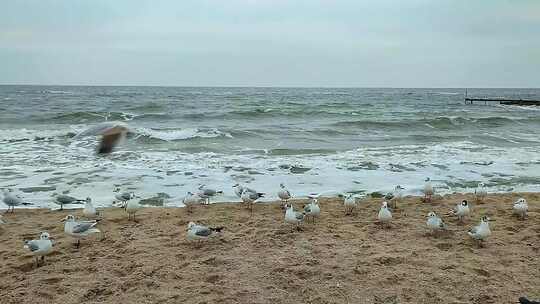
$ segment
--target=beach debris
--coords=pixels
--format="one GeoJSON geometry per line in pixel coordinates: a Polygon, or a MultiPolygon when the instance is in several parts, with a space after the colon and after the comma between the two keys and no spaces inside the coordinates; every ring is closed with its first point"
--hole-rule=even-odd
{"type": "Polygon", "coordinates": [[[39,260],[41,257],[41,261],[44,262],[45,256],[52,252],[53,245],[49,233],[45,232],[41,232],[39,239],[35,240],[31,240],[25,241],[24,248],[30,251],[30,252],[35,258],[36,264],[36,268],[39,267],[39,260]]]}

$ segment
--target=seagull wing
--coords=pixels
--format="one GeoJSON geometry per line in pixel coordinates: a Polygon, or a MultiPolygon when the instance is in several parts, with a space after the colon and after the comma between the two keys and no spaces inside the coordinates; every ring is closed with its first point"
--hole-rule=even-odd
{"type": "Polygon", "coordinates": [[[28,248],[31,252],[38,251],[39,249],[39,245],[33,240],[29,241],[26,241],[25,246],[25,248],[28,248]]]}
{"type": "Polygon", "coordinates": [[[212,234],[212,230],[210,228],[206,227],[200,227],[195,231],[195,235],[199,236],[206,237],[210,236],[212,234]]]}
{"type": "Polygon", "coordinates": [[[75,227],[74,225],[72,232],[75,233],[82,233],[94,227],[97,223],[98,222],[79,222],[75,227]]]}

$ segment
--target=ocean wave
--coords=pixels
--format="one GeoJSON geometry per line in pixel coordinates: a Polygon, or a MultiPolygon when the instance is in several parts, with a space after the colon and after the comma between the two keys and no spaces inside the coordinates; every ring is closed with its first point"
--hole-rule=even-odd
{"type": "Polygon", "coordinates": [[[120,112],[104,112],[81,111],[73,112],[55,114],[51,116],[40,116],[34,120],[44,122],[63,123],[72,124],[92,122],[113,121],[129,121],[133,119],[139,115],[136,114],[120,112]]]}
{"type": "Polygon", "coordinates": [[[234,138],[230,133],[224,132],[214,128],[210,129],[206,129],[190,128],[178,130],[158,130],[146,128],[140,128],[135,130],[139,137],[140,136],[163,141],[170,141],[187,140],[197,138],[220,138],[218,137],[234,138]]]}

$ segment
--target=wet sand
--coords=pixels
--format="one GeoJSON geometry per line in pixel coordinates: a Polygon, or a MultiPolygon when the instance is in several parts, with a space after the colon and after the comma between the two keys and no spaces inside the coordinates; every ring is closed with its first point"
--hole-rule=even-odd
{"type": "MultiPolygon", "coordinates": [[[[388,230],[376,223],[376,215],[382,199],[370,199],[361,202],[355,215],[346,217],[340,199],[321,199],[322,216],[316,224],[304,224],[304,231],[299,232],[283,222],[283,215],[278,204],[255,205],[253,215],[240,204],[217,204],[209,206],[197,206],[193,214],[188,214],[184,208],[146,208],[137,213],[137,222],[130,222],[123,210],[110,208],[104,210],[105,219],[98,225],[105,233],[104,239],[99,234],[83,241],[79,250],[75,248],[73,240],[63,234],[62,218],[70,212],[80,217],[83,211],[16,210],[14,214],[3,215],[8,223],[0,228],[0,302],[6,304],[39,303],[396,303],[516,303],[520,295],[540,299],[540,193],[491,195],[482,203],[473,203],[472,195],[450,195],[429,204],[420,202],[419,197],[407,197],[394,212],[394,220],[388,230]],[[430,210],[442,215],[463,198],[468,198],[473,208],[472,216],[461,226],[453,217],[443,217],[452,230],[439,236],[427,235],[426,216],[430,210]],[[46,258],[45,265],[35,269],[32,257],[24,255],[23,240],[37,237],[42,230],[48,231],[55,240],[54,252],[46,258]],[[226,227],[221,237],[201,244],[187,242],[185,238],[188,221],[226,227]],[[474,244],[466,233],[485,213],[495,220],[491,225],[493,234],[482,249],[474,244]],[[521,195],[529,201],[529,218],[523,221],[512,215],[511,205],[521,195]]],[[[295,201],[296,210],[306,201],[295,201]]]]}

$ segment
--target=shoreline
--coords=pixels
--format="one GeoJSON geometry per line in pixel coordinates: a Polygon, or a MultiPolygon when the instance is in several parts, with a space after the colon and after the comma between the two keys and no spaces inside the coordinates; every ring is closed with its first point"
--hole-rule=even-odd
{"type": "MultiPolygon", "coordinates": [[[[137,214],[137,222],[127,221],[127,215],[119,208],[104,208],[104,220],[97,226],[105,232],[105,239],[95,236],[82,240],[80,250],[75,248],[71,239],[63,234],[62,218],[71,213],[79,217],[82,210],[16,209],[14,214],[4,214],[5,225],[0,227],[0,258],[5,262],[0,264],[2,303],[78,303],[82,301],[110,303],[178,303],[359,303],[515,303],[520,295],[535,299],[540,298],[540,258],[540,193],[489,194],[484,203],[475,203],[472,194],[446,195],[430,204],[420,202],[420,197],[407,196],[394,212],[394,219],[389,229],[383,229],[375,221],[382,198],[360,199],[356,216],[345,216],[341,198],[320,198],[321,217],[316,224],[304,223],[304,231],[297,232],[283,222],[283,214],[277,203],[261,203],[254,206],[253,215],[239,203],[218,203],[207,206],[195,206],[193,214],[187,214],[186,208],[170,207],[143,208],[137,214]],[[34,238],[43,230],[48,231],[56,242],[53,253],[47,257],[43,266],[35,268],[31,257],[22,248],[24,239],[34,238]],[[188,221],[225,227],[222,237],[198,244],[187,242],[185,238],[188,221]],[[496,220],[490,225],[493,233],[483,248],[476,246],[466,233],[485,213],[496,220]],[[451,230],[437,237],[426,235],[425,216],[433,210],[443,218],[451,230]],[[443,215],[463,198],[469,199],[473,208],[472,215],[463,226],[456,219],[443,215]],[[512,216],[512,202],[523,196],[529,201],[529,217],[524,221],[512,216]]],[[[293,200],[296,211],[306,200],[293,200]]]]}

